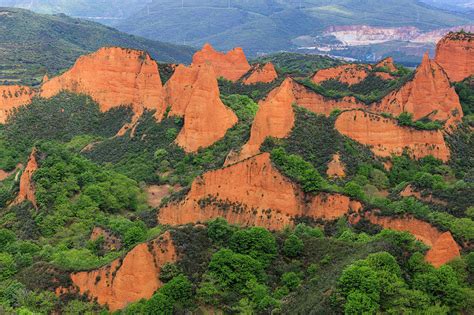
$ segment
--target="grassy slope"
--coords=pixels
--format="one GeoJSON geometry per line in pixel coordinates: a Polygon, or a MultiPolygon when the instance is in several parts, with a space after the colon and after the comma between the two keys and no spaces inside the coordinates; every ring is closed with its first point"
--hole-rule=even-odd
{"type": "Polygon", "coordinates": [[[70,67],[79,56],[98,49],[103,46],[119,46],[146,50],[157,60],[169,62],[190,62],[194,50],[190,47],[174,45],[150,40],[122,33],[112,28],[96,23],[68,17],[64,15],[43,15],[20,9],[14,9],[2,8],[0,12],[0,40],[1,44],[0,57],[0,83],[6,80],[12,82],[18,81],[28,84],[36,84],[45,73],[54,74],[70,67]]]}

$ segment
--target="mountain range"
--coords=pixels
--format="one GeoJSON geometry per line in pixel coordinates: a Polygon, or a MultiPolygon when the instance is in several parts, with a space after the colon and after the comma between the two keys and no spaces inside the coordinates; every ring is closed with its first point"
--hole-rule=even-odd
{"type": "Polygon", "coordinates": [[[95,22],[69,17],[63,14],[50,15],[46,14],[38,14],[28,10],[12,8],[0,8],[0,82],[17,82],[29,84],[38,84],[45,74],[53,75],[70,67],[78,57],[89,52],[94,51],[103,46],[118,46],[146,50],[158,61],[190,63],[194,49],[190,47],[165,43],[127,34],[95,22]]]}
{"type": "MultiPolygon", "coordinates": [[[[398,31],[407,32],[406,27],[415,28],[421,33],[457,26],[473,25],[473,17],[464,12],[450,11],[446,10],[450,1],[443,2],[441,8],[433,6],[440,1],[422,2],[415,0],[339,0],[335,1],[323,0],[257,0],[253,1],[239,0],[186,0],[178,1],[164,0],[134,1],[66,1],[50,0],[44,1],[0,0],[0,4],[23,7],[40,12],[58,13],[63,12],[69,15],[87,18],[115,27],[122,31],[151,39],[199,47],[208,42],[221,50],[228,50],[237,45],[242,47],[251,56],[283,50],[287,51],[301,49],[314,53],[325,53],[372,61],[382,56],[394,55],[398,61],[413,63],[421,61],[422,53],[427,49],[434,49],[435,41],[414,44],[408,40],[400,41],[390,37],[390,33],[398,31]],[[385,42],[370,43],[365,48],[346,46],[341,47],[341,41],[327,32],[329,27],[347,27],[347,25],[362,28],[368,26],[383,33],[387,32],[385,42]],[[402,54],[393,47],[403,47],[408,53],[402,54]],[[413,44],[418,46],[417,52],[409,51],[413,44]]],[[[455,5],[468,6],[468,1],[458,1],[455,5]]]]}

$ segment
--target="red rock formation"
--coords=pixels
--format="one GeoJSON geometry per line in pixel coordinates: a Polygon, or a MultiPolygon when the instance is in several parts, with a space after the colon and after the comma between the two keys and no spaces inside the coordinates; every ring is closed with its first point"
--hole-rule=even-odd
{"type": "Polygon", "coordinates": [[[439,41],[436,48],[436,54],[435,61],[443,67],[451,81],[458,82],[474,74],[474,35],[471,33],[450,33],[439,41]]]}
{"type": "Polygon", "coordinates": [[[210,65],[202,64],[204,65],[187,67],[181,65],[176,68],[175,72],[165,86],[166,94],[166,102],[171,108],[169,115],[184,116],[184,125],[176,140],[177,144],[181,146],[186,152],[194,152],[201,148],[207,147],[224,137],[228,129],[232,127],[238,120],[236,116],[231,109],[228,108],[221,102],[218,85],[213,69],[210,65]]]}
{"type": "Polygon", "coordinates": [[[425,260],[433,265],[433,266],[438,267],[460,256],[460,251],[458,245],[453,238],[450,232],[442,232],[428,223],[410,217],[406,218],[394,218],[378,216],[374,214],[366,215],[367,219],[374,224],[380,225],[385,228],[400,231],[405,231],[411,233],[419,240],[432,248],[425,255],[425,260]]]}
{"type": "Polygon", "coordinates": [[[208,172],[193,182],[191,189],[184,201],[170,204],[159,210],[158,219],[161,224],[177,225],[182,224],[204,222],[217,217],[225,217],[230,223],[248,226],[253,225],[265,227],[274,230],[281,229],[288,225],[293,225],[293,218],[300,217],[334,219],[352,211],[360,211],[361,204],[343,195],[322,193],[314,197],[306,196],[290,181],[280,174],[278,170],[272,166],[269,153],[265,153],[219,170],[208,172]]]}
{"type": "Polygon", "coordinates": [[[341,178],[345,177],[345,167],[343,163],[341,162],[339,153],[335,154],[334,154],[332,159],[330,163],[328,164],[327,175],[330,178],[341,178]]]}
{"type": "Polygon", "coordinates": [[[144,109],[157,110],[156,117],[160,119],[163,112],[163,91],[157,63],[145,52],[115,47],[111,48],[102,48],[92,54],[80,57],[69,71],[57,77],[52,78],[41,86],[41,96],[49,98],[64,90],[76,93],[82,93],[90,95],[99,104],[102,111],[107,111],[114,107],[122,105],[132,105],[135,113],[140,114],[144,109]]]}
{"type": "Polygon", "coordinates": [[[341,133],[365,145],[370,146],[375,155],[382,157],[390,157],[392,154],[401,155],[406,148],[410,155],[418,159],[428,155],[432,155],[437,158],[445,162],[449,159],[450,153],[444,139],[441,131],[426,131],[416,130],[412,128],[399,126],[395,120],[377,115],[364,112],[359,110],[342,112],[338,117],[335,123],[335,128],[341,133]]]}
{"type": "Polygon", "coordinates": [[[351,85],[359,83],[365,79],[368,75],[368,70],[367,66],[355,64],[346,64],[326,69],[319,70],[312,78],[313,82],[318,84],[331,79],[337,80],[342,83],[347,83],[345,84],[351,85]]]}
{"type": "Polygon", "coordinates": [[[162,284],[159,277],[161,266],[167,263],[177,261],[177,254],[170,233],[166,232],[158,238],[147,243],[140,244],[135,247],[123,258],[115,260],[108,265],[92,271],[78,272],[70,275],[74,285],[78,287],[80,293],[86,294],[91,298],[96,298],[99,305],[108,305],[109,309],[113,311],[124,308],[130,303],[137,301],[143,298],[148,300],[153,294],[162,284]]]}
{"type": "Polygon", "coordinates": [[[30,88],[26,86],[12,85],[6,86],[0,86],[0,125],[6,122],[8,116],[13,109],[23,105],[26,105],[30,103],[34,95],[34,91],[30,88]]]}
{"type": "Polygon", "coordinates": [[[196,52],[193,58],[192,64],[197,65],[210,64],[214,69],[216,78],[223,77],[228,80],[235,81],[239,80],[242,76],[248,72],[251,68],[242,49],[240,48],[236,48],[226,53],[217,52],[210,44],[205,44],[201,51],[196,52]]]}
{"type": "Polygon", "coordinates": [[[422,63],[416,71],[414,78],[398,90],[391,93],[385,97],[378,103],[372,106],[372,111],[392,113],[395,117],[404,112],[408,112],[413,114],[414,121],[428,116],[433,120],[446,121],[446,125],[450,126],[461,120],[463,114],[459,98],[442,68],[435,62],[430,60],[428,54],[425,54],[422,63]]]}
{"type": "Polygon", "coordinates": [[[354,97],[345,97],[341,99],[333,99],[327,98],[310,90],[304,86],[292,80],[292,91],[298,105],[307,109],[317,114],[323,114],[329,116],[333,111],[337,109],[341,110],[354,109],[362,109],[367,107],[364,103],[360,102],[354,97]]]}
{"type": "Polygon", "coordinates": [[[238,161],[254,155],[258,153],[261,145],[267,137],[283,138],[287,136],[293,127],[295,118],[292,106],[296,101],[292,89],[293,81],[288,78],[279,87],[275,89],[263,100],[259,102],[259,108],[251,128],[251,135],[249,141],[242,147],[238,161]]]}
{"type": "Polygon", "coordinates": [[[36,157],[37,153],[35,147],[31,153],[27,164],[20,178],[19,189],[18,195],[12,204],[14,205],[19,204],[26,200],[30,201],[35,207],[37,207],[35,195],[35,186],[32,178],[34,173],[38,168],[36,157]]]}
{"type": "Polygon", "coordinates": [[[251,71],[250,69],[251,74],[243,81],[244,84],[249,85],[259,83],[268,83],[272,82],[278,78],[278,73],[277,73],[273,64],[269,62],[264,65],[263,66],[258,64],[252,67],[251,71]]]}
{"type": "Polygon", "coordinates": [[[292,105],[296,104],[318,114],[323,114],[327,116],[336,109],[354,109],[366,107],[365,104],[358,102],[354,97],[346,97],[340,100],[328,99],[312,91],[288,77],[280,86],[271,91],[265,99],[259,102],[259,109],[252,125],[250,139],[243,147],[240,153],[229,155],[225,165],[231,164],[254,155],[258,153],[261,145],[267,137],[283,138],[288,136],[294,125],[294,114],[292,105]]]}
{"type": "Polygon", "coordinates": [[[392,57],[389,57],[382,60],[374,66],[375,70],[377,68],[385,68],[391,72],[396,72],[397,70],[396,65],[395,67],[394,61],[392,57]]]}

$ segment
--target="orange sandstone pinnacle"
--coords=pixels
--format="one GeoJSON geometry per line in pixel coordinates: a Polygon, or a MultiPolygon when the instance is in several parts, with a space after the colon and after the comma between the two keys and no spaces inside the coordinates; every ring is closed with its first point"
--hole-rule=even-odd
{"type": "Polygon", "coordinates": [[[435,120],[446,121],[446,126],[451,126],[462,120],[463,114],[459,98],[442,67],[434,61],[429,59],[428,54],[425,54],[422,62],[415,72],[414,78],[399,89],[391,93],[385,97],[379,102],[370,106],[372,111],[390,113],[397,116],[404,112],[412,113],[415,121],[425,117],[435,120]]]}
{"type": "Polygon", "coordinates": [[[180,116],[184,116],[184,125],[175,142],[182,147],[186,152],[194,152],[201,148],[206,148],[224,137],[228,129],[235,125],[238,119],[232,110],[226,107],[221,100],[217,80],[212,66],[206,64],[199,66],[194,65],[189,67],[181,65],[176,68],[175,72],[165,86],[166,96],[166,101],[171,107],[169,115],[180,116]]]}
{"type": "Polygon", "coordinates": [[[28,162],[20,178],[20,182],[19,187],[20,187],[18,195],[12,204],[14,205],[19,204],[27,200],[33,204],[35,208],[37,207],[35,193],[35,188],[34,184],[33,179],[34,172],[38,169],[38,164],[36,158],[37,151],[34,147],[29,157],[28,162]]]}
{"type": "Polygon", "coordinates": [[[217,52],[210,44],[205,44],[201,51],[196,52],[193,58],[192,65],[197,65],[210,64],[214,69],[216,78],[222,77],[226,79],[234,82],[238,80],[249,71],[251,67],[248,62],[242,48],[236,48],[226,53],[217,52]]]}

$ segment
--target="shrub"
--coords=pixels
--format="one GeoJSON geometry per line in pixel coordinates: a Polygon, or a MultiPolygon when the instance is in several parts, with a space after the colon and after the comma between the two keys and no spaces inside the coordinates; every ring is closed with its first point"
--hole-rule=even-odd
{"type": "Polygon", "coordinates": [[[240,230],[234,233],[230,239],[230,248],[237,253],[246,254],[259,261],[260,261],[263,267],[268,266],[275,257],[277,253],[277,246],[275,238],[268,230],[258,227],[253,227],[246,229],[240,230]]]}
{"type": "Polygon", "coordinates": [[[304,249],[304,244],[302,240],[296,235],[295,234],[291,234],[285,241],[284,243],[283,250],[286,256],[292,258],[296,257],[300,255],[304,249]]]}

